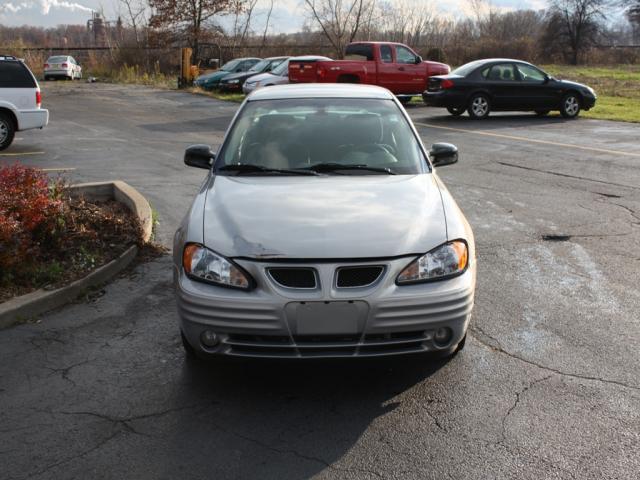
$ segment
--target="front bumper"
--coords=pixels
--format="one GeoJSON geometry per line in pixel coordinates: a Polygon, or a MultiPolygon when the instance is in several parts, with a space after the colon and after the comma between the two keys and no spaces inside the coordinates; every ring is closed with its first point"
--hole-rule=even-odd
{"type": "Polygon", "coordinates": [[[588,95],[583,95],[582,102],[582,108],[585,110],[589,110],[595,106],[597,98],[596,96],[588,95]]]}
{"type": "Polygon", "coordinates": [[[319,274],[321,288],[309,291],[282,288],[273,282],[266,273],[267,268],[284,264],[269,264],[265,262],[241,261],[237,262],[256,279],[258,287],[250,292],[221,288],[189,279],[180,267],[174,266],[174,277],[181,330],[191,346],[201,355],[276,358],[330,358],[382,356],[447,350],[455,347],[465,335],[470,319],[474,300],[475,280],[475,264],[471,265],[463,275],[444,281],[403,286],[395,285],[396,276],[412,258],[403,258],[383,262],[386,270],[374,286],[338,289],[332,279],[333,272],[342,265],[320,263],[313,265],[319,274]],[[303,331],[298,313],[302,304],[327,303],[351,304],[354,318],[344,318],[344,322],[354,325],[352,330],[344,331],[340,325],[343,319],[327,319],[328,329],[320,333],[309,334],[303,331]],[[214,331],[220,342],[214,347],[206,347],[199,338],[205,330],[214,331]],[[451,330],[450,340],[440,345],[434,338],[435,330],[445,326],[451,330]]]}
{"type": "Polygon", "coordinates": [[[221,82],[220,84],[219,82],[219,88],[221,91],[234,92],[240,92],[242,89],[242,84],[240,83],[225,83],[221,82]]]}
{"type": "Polygon", "coordinates": [[[245,84],[243,84],[242,89],[243,93],[247,94],[247,95],[251,93],[258,88],[258,85],[256,83],[248,84],[245,81],[245,84]]]}

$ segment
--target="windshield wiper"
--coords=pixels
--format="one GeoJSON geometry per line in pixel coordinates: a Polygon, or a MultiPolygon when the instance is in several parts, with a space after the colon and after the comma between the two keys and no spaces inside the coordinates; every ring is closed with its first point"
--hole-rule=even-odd
{"type": "Polygon", "coordinates": [[[333,172],[343,170],[362,170],[387,174],[391,175],[395,175],[397,174],[388,168],[368,166],[364,164],[350,164],[328,163],[319,163],[305,168],[304,170],[318,172],[333,172]]]}
{"type": "Polygon", "coordinates": [[[276,169],[254,164],[231,164],[222,166],[217,169],[219,171],[224,171],[237,172],[237,174],[248,173],[272,173],[298,175],[318,175],[318,173],[314,171],[304,170],[276,169]]]}

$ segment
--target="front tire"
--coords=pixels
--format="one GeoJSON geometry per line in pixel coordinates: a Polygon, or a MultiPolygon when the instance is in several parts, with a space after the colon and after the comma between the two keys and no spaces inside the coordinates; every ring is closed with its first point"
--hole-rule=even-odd
{"type": "Polygon", "coordinates": [[[470,117],[477,120],[486,118],[489,115],[491,107],[489,98],[484,94],[475,94],[469,99],[468,112],[470,117]]]}
{"type": "Polygon", "coordinates": [[[463,114],[465,110],[465,108],[463,107],[447,107],[447,111],[453,116],[459,116],[463,114]]]}
{"type": "Polygon", "coordinates": [[[574,93],[569,93],[563,98],[560,111],[561,115],[565,118],[570,119],[575,118],[579,115],[581,107],[581,103],[580,99],[578,95],[574,93]]]}
{"type": "Polygon", "coordinates": [[[12,119],[6,114],[0,113],[0,151],[4,150],[10,146],[13,141],[15,133],[15,127],[12,119]]]}
{"type": "Polygon", "coordinates": [[[407,105],[410,103],[413,97],[406,97],[402,96],[404,97],[398,97],[398,99],[402,105],[406,106],[407,105]]]}

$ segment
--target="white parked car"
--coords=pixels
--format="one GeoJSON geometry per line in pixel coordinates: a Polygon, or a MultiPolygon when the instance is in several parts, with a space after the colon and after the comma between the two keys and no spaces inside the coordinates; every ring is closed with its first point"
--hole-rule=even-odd
{"type": "Polygon", "coordinates": [[[259,88],[267,86],[280,85],[289,83],[288,73],[289,61],[292,60],[309,62],[310,61],[327,61],[331,60],[330,58],[321,56],[302,56],[300,57],[293,57],[286,60],[273,69],[272,71],[253,76],[246,80],[243,86],[243,93],[248,94],[259,88]]]}
{"type": "Polygon", "coordinates": [[[48,59],[44,65],[44,81],[51,79],[60,78],[73,80],[82,78],[82,68],[73,57],[65,55],[61,56],[53,56],[48,59]]]}
{"type": "Polygon", "coordinates": [[[48,124],[48,110],[41,108],[41,91],[36,79],[24,62],[11,56],[0,56],[0,150],[7,149],[12,142],[16,131],[42,128],[48,124]]]}

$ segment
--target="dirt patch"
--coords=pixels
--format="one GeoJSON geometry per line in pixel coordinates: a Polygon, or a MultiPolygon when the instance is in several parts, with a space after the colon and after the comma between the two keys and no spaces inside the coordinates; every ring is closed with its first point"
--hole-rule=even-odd
{"type": "Polygon", "coordinates": [[[137,218],[123,205],[115,201],[97,202],[69,198],[65,200],[64,212],[59,229],[62,230],[56,242],[40,245],[35,254],[37,258],[28,271],[23,271],[18,267],[3,273],[0,279],[0,303],[16,296],[25,294],[40,288],[51,289],[58,288],[80,278],[117,257],[132,245],[142,245],[141,229],[137,218]]]}

